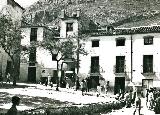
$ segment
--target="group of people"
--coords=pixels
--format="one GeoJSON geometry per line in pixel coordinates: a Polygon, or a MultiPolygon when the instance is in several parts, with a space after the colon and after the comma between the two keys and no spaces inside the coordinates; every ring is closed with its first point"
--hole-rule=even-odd
{"type": "Polygon", "coordinates": [[[127,90],[126,92],[122,91],[116,95],[116,99],[119,100],[123,100],[125,102],[126,108],[130,108],[131,106],[135,106],[135,110],[133,114],[134,115],[138,109],[138,111],[139,115],[140,115],[141,105],[141,99],[139,95],[137,95],[137,90],[136,90],[130,89],[132,90],[127,90]]]}
{"type": "Polygon", "coordinates": [[[146,89],[146,104],[147,108],[153,110],[156,105],[156,100],[157,102],[158,97],[160,97],[160,90],[158,90],[155,88],[149,88],[151,89],[146,89]]]}
{"type": "MultiPolygon", "coordinates": [[[[87,78],[82,80],[80,84],[81,92],[82,90],[82,95],[84,95],[84,92],[89,92],[91,88],[93,83],[92,83],[91,79],[87,77],[87,78]]],[[[109,89],[109,82],[108,82],[103,86],[103,85],[99,83],[97,84],[93,84],[96,85],[97,98],[100,94],[101,95],[102,90],[103,88],[106,95],[109,89]]]]}

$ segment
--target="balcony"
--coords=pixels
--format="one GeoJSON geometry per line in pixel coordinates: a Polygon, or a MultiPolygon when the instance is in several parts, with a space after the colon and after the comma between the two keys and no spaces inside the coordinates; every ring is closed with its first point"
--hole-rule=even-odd
{"type": "Polygon", "coordinates": [[[126,75],[126,73],[124,72],[120,73],[115,73],[115,76],[118,77],[125,77],[126,75]]]}
{"type": "Polygon", "coordinates": [[[155,72],[146,72],[144,73],[140,73],[145,76],[150,76],[155,75],[155,72]]]}
{"type": "Polygon", "coordinates": [[[99,68],[98,66],[97,68],[91,67],[90,71],[91,69],[91,73],[100,73],[99,68]]]}

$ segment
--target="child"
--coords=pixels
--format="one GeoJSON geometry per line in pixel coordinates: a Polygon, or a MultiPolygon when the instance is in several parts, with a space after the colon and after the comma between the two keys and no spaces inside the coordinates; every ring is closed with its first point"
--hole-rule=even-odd
{"type": "Polygon", "coordinates": [[[18,106],[20,102],[20,98],[16,96],[13,96],[12,99],[12,107],[8,110],[7,115],[18,115],[18,112],[16,106],[18,106]]]}

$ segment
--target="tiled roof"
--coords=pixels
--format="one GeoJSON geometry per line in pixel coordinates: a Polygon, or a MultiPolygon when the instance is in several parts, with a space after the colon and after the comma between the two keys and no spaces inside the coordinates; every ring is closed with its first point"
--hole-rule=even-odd
{"type": "Polygon", "coordinates": [[[143,26],[139,27],[125,28],[115,28],[114,30],[110,31],[110,32],[105,29],[101,30],[86,30],[81,33],[85,34],[88,34],[92,36],[105,36],[120,35],[124,35],[135,34],[150,33],[156,33],[160,32],[160,25],[155,25],[157,26],[143,26]]]}

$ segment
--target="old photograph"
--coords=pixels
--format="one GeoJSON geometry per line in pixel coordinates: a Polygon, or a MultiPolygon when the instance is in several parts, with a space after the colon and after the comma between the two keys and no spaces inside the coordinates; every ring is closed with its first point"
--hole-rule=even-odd
{"type": "Polygon", "coordinates": [[[0,115],[156,115],[160,114],[160,0],[0,0],[0,115]]]}

